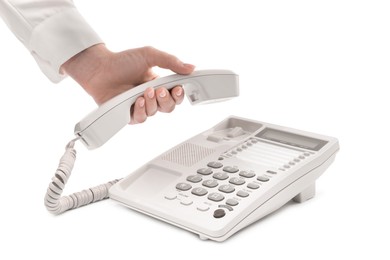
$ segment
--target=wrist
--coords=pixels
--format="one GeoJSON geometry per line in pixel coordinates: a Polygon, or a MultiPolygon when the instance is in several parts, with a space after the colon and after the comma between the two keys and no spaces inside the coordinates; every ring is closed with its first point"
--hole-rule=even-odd
{"type": "Polygon", "coordinates": [[[94,91],[93,87],[90,83],[92,78],[100,72],[103,68],[102,67],[104,63],[109,57],[111,53],[104,44],[96,44],[86,49],[72,57],[61,66],[61,72],[67,74],[83,87],[84,90],[94,98],[94,91]]]}

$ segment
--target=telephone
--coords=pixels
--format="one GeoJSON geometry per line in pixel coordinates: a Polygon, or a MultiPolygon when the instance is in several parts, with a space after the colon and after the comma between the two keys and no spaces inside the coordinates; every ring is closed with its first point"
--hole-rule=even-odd
{"type": "Polygon", "coordinates": [[[164,86],[168,88],[182,84],[190,101],[194,104],[226,99],[238,96],[238,76],[231,71],[219,70],[196,71],[190,75],[174,75],[152,81],[124,93],[112,99],[77,124],[75,128],[76,139],[68,144],[57,171],[50,184],[45,199],[45,205],[50,212],[56,214],[109,197],[130,208],[197,234],[202,239],[223,241],[243,228],[276,210],[289,201],[303,202],[315,196],[315,181],[332,163],[339,148],[339,141],[335,138],[234,116],[230,116],[211,128],[181,143],[147,163],[131,174],[121,180],[116,180],[67,196],[61,196],[62,192],[71,172],[75,158],[74,142],[80,139],[88,149],[94,149],[102,145],[130,120],[129,110],[136,98],[148,87],[164,86]]]}

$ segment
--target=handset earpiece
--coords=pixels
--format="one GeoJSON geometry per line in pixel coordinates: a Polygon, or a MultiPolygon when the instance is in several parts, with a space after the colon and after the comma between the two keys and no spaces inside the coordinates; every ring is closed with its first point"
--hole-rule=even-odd
{"type": "Polygon", "coordinates": [[[235,97],[239,95],[238,75],[231,71],[227,70],[201,70],[196,71],[189,75],[180,75],[176,74],[160,78],[147,82],[129,90],[113,98],[102,105],[76,124],[74,132],[80,139],[88,149],[94,149],[99,147],[106,142],[122,128],[130,122],[130,111],[131,107],[139,96],[143,95],[144,91],[150,87],[154,88],[163,87],[170,89],[178,85],[182,85],[185,91],[185,93],[191,104],[199,104],[225,100],[235,97]]]}

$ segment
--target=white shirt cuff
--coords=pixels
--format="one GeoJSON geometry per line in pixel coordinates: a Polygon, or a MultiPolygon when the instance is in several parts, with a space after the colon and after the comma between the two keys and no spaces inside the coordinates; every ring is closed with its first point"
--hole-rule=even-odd
{"type": "Polygon", "coordinates": [[[31,53],[36,60],[43,73],[53,82],[59,82],[66,76],[60,73],[60,66],[69,59],[80,52],[92,46],[103,42],[100,38],[79,13],[76,8],[72,8],[65,11],[55,14],[42,22],[33,29],[30,40],[29,45],[31,53]]]}

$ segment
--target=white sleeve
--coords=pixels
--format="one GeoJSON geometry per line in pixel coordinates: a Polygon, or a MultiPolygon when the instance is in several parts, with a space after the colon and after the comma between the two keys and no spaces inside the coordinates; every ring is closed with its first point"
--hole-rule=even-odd
{"type": "Polygon", "coordinates": [[[82,17],[75,7],[72,0],[0,0],[0,15],[8,26],[19,40],[25,45],[37,62],[40,68],[49,79],[54,82],[58,82],[66,76],[60,73],[60,66],[73,56],[91,46],[103,42],[100,38],[82,17]]]}

